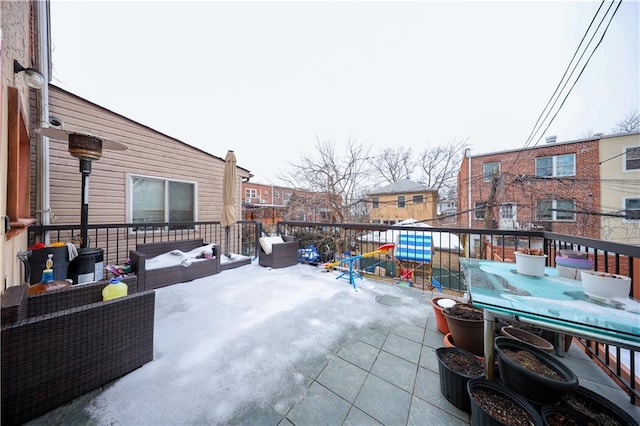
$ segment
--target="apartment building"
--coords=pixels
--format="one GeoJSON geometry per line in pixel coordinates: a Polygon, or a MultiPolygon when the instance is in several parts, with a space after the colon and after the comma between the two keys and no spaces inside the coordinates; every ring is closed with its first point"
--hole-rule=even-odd
{"type": "Polygon", "coordinates": [[[406,219],[411,218],[421,221],[437,217],[437,209],[438,195],[437,191],[419,183],[404,179],[380,188],[367,194],[370,204],[370,222],[391,225],[406,219]]]}
{"type": "Polygon", "coordinates": [[[244,220],[260,220],[264,228],[270,233],[276,232],[275,228],[278,222],[287,220],[294,221],[330,222],[335,220],[330,208],[339,197],[329,195],[325,193],[318,193],[285,187],[251,182],[243,182],[242,186],[243,200],[242,207],[244,220]]]}
{"type": "MultiPolygon", "coordinates": [[[[622,141],[620,135],[593,135],[595,137],[558,143],[555,137],[548,137],[545,143],[531,148],[490,153],[474,156],[468,151],[463,159],[458,176],[458,226],[474,228],[507,229],[543,229],[560,233],[595,238],[601,238],[603,203],[601,182],[613,173],[609,168],[602,168],[600,164],[602,157],[621,150],[623,146],[633,146],[632,140],[622,141]],[[604,145],[609,147],[602,152],[604,145]]],[[[632,198],[629,205],[636,205],[632,198]]]]}

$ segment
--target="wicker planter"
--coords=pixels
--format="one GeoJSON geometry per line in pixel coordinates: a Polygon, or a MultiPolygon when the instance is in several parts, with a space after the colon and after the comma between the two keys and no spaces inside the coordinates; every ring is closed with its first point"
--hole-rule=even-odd
{"type": "Polygon", "coordinates": [[[528,401],[517,393],[497,382],[487,380],[483,378],[475,378],[468,381],[467,386],[467,390],[470,398],[471,410],[471,426],[503,426],[506,419],[499,419],[483,406],[479,397],[478,392],[484,392],[490,394],[494,398],[500,398],[520,409],[523,410],[528,418],[528,424],[533,425],[543,425],[543,421],[538,412],[528,401]]]}
{"type": "Polygon", "coordinates": [[[452,301],[455,305],[456,301],[455,300],[447,297],[432,297],[431,302],[434,313],[437,328],[442,334],[446,334],[450,332],[447,323],[446,319],[442,312],[443,309],[451,305],[451,302],[441,302],[444,301],[452,301]]]}
{"type": "Polygon", "coordinates": [[[467,387],[467,383],[471,378],[483,377],[483,362],[474,355],[461,349],[453,347],[449,348],[445,347],[436,349],[436,354],[438,361],[439,368],[440,388],[442,395],[451,403],[458,408],[468,413],[471,411],[467,387]],[[457,365],[447,362],[447,355],[454,355],[458,357],[461,363],[457,365]],[[479,369],[480,374],[470,374],[467,366],[474,370],[479,369]]]}
{"type": "Polygon", "coordinates": [[[459,316],[457,311],[461,310],[478,311],[482,314],[482,311],[470,304],[463,303],[459,303],[450,308],[443,309],[443,313],[447,321],[448,327],[456,346],[466,350],[478,356],[484,356],[484,323],[483,319],[471,319],[459,316]]]}
{"type": "Polygon", "coordinates": [[[577,388],[579,383],[576,374],[556,358],[549,354],[524,342],[507,337],[498,337],[495,341],[496,352],[502,382],[507,386],[529,400],[541,405],[558,403],[565,392],[577,388]],[[537,360],[556,372],[562,378],[554,379],[534,372],[517,362],[507,355],[506,350],[519,351],[525,351],[531,354],[537,360]]]}

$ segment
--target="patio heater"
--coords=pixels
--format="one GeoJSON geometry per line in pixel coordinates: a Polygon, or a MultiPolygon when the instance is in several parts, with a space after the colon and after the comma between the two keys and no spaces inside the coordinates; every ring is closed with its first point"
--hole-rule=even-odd
{"type": "Polygon", "coordinates": [[[102,249],[91,249],[87,246],[89,242],[88,231],[89,189],[89,179],[92,168],[92,161],[101,159],[103,148],[109,150],[127,150],[126,145],[83,131],[75,131],[48,127],[35,129],[34,132],[53,139],[65,141],[68,143],[68,152],[74,157],[79,158],[79,170],[82,174],[80,248],[78,252],[78,257],[71,263],[69,274],[75,283],[81,283],[102,279],[102,274],[88,276],[91,272],[99,270],[94,266],[102,260],[102,249]]]}

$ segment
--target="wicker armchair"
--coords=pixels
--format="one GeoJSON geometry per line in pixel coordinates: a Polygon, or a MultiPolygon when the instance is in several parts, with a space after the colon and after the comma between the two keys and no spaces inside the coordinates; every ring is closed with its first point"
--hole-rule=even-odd
{"type": "Polygon", "coordinates": [[[295,265],[298,261],[298,244],[294,236],[282,236],[282,242],[271,243],[269,244],[264,244],[265,238],[260,238],[259,264],[262,266],[274,268],[280,268],[295,265]]]}
{"type": "Polygon", "coordinates": [[[107,282],[103,281],[27,297],[25,286],[10,287],[4,292],[2,301],[1,356],[1,421],[3,425],[22,424],[138,368],[153,359],[155,291],[137,292],[136,276],[124,279],[129,287],[129,296],[103,302],[101,292],[107,282]]]}

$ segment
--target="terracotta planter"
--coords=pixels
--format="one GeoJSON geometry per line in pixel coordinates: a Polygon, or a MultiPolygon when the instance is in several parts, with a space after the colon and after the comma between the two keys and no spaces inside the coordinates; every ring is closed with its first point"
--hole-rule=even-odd
{"type": "Polygon", "coordinates": [[[577,388],[579,384],[576,374],[555,357],[524,342],[507,337],[499,337],[494,341],[501,379],[504,384],[532,402],[539,404],[553,404],[560,401],[564,393],[577,388]],[[552,378],[535,372],[512,359],[505,351],[524,351],[532,355],[535,360],[543,364],[555,372],[560,377],[552,378]]]}
{"type": "Polygon", "coordinates": [[[446,319],[452,337],[455,342],[456,346],[466,350],[478,356],[484,356],[484,323],[483,319],[474,319],[464,318],[457,314],[460,312],[467,313],[473,311],[480,313],[480,318],[482,318],[482,310],[466,303],[458,303],[452,307],[443,309],[443,313],[446,319]]]}
{"type": "Polygon", "coordinates": [[[539,336],[516,327],[510,326],[504,326],[501,330],[502,335],[527,343],[545,352],[550,353],[554,353],[554,346],[550,342],[543,338],[539,336]]]}
{"type": "Polygon", "coordinates": [[[438,360],[440,384],[440,389],[443,396],[451,403],[458,408],[468,413],[471,409],[467,387],[467,383],[470,379],[484,376],[484,369],[483,362],[474,355],[468,352],[458,348],[445,348],[436,348],[436,356],[438,360]]]}
{"type": "Polygon", "coordinates": [[[451,335],[451,333],[446,333],[443,339],[443,343],[445,348],[450,348],[455,347],[455,344],[451,335]]]}
{"type": "Polygon", "coordinates": [[[489,394],[493,397],[502,399],[520,409],[523,410],[528,418],[528,424],[540,426],[544,424],[537,410],[523,397],[500,383],[482,378],[475,378],[469,380],[467,384],[467,390],[470,398],[471,410],[471,426],[503,426],[514,413],[507,413],[506,418],[500,419],[483,406],[479,393],[481,392],[489,394]]]}
{"type": "Polygon", "coordinates": [[[449,333],[449,330],[446,319],[442,312],[443,309],[451,305],[451,302],[446,303],[441,301],[451,301],[456,304],[456,302],[454,299],[446,297],[432,297],[431,302],[433,308],[436,321],[436,325],[438,330],[443,334],[449,333]]]}

